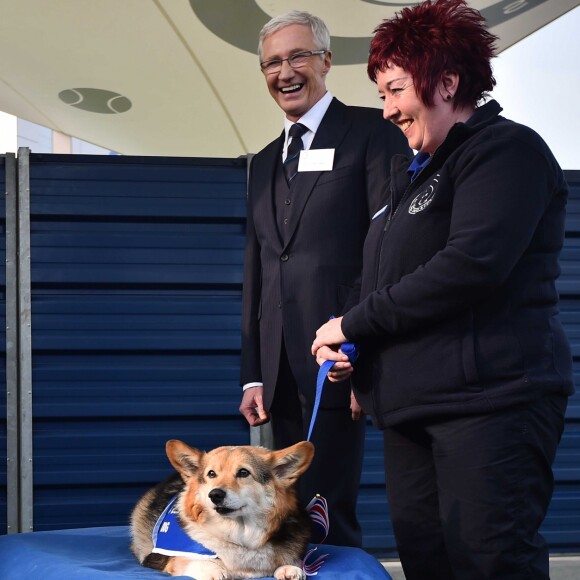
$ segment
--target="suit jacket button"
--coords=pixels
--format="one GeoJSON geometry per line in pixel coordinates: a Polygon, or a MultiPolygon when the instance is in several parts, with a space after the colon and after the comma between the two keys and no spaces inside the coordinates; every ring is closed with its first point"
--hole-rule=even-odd
{"type": "Polygon", "coordinates": [[[285,199],[284,203],[286,204],[284,205],[289,205],[291,204],[291,200],[289,199],[285,199]]]}
{"type": "Polygon", "coordinates": [[[288,261],[289,257],[287,254],[283,254],[280,259],[284,262],[288,261]]]}

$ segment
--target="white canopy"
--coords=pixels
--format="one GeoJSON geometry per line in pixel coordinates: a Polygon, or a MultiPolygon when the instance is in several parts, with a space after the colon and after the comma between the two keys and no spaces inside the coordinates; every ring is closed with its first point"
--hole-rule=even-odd
{"type": "MultiPolygon", "coordinates": [[[[324,19],[332,32],[333,65],[327,84],[333,94],[349,104],[380,106],[375,87],[366,77],[366,60],[371,33],[378,23],[412,2],[397,0],[120,0],[0,0],[0,52],[3,58],[0,73],[0,110],[124,154],[211,157],[234,157],[258,151],[282,129],[282,114],[267,92],[256,54],[258,31],[269,18],[295,8],[311,11],[324,19]]],[[[473,0],[469,3],[481,11],[500,40],[501,51],[580,4],[577,0],[473,0]]]]}

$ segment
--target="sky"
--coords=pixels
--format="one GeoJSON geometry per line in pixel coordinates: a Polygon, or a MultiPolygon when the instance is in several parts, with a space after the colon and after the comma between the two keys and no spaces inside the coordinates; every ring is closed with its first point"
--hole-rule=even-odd
{"type": "Polygon", "coordinates": [[[580,8],[579,6],[501,53],[492,63],[497,84],[491,96],[503,106],[503,116],[528,126],[538,132],[548,144],[562,168],[566,170],[580,170],[580,8]]]}
{"type": "Polygon", "coordinates": [[[9,152],[15,153],[17,150],[17,121],[16,117],[0,111],[0,155],[9,152]]]}

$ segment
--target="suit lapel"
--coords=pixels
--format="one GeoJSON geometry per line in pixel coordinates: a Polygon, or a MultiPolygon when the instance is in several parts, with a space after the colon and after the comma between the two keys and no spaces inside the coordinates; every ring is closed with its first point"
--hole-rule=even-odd
{"type": "MultiPolygon", "coordinates": [[[[347,133],[351,123],[346,118],[347,106],[342,103],[334,97],[318,128],[312,144],[311,149],[337,149],[347,133]]],[[[296,189],[298,193],[296,203],[296,218],[293,222],[292,229],[288,232],[288,236],[284,244],[286,247],[294,235],[304,208],[308,200],[313,193],[316,184],[321,175],[326,172],[316,171],[313,172],[299,172],[292,182],[292,187],[296,189]]],[[[336,163],[336,150],[335,152],[335,165],[336,163]]]]}

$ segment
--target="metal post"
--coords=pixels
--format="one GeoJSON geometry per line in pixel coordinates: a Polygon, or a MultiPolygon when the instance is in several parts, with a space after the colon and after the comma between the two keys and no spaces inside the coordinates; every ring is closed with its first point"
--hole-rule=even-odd
{"type": "Polygon", "coordinates": [[[31,277],[30,262],[31,250],[30,227],[30,172],[28,148],[18,148],[18,316],[19,320],[18,337],[19,392],[20,486],[19,506],[20,518],[20,532],[33,531],[33,480],[32,413],[31,310],[31,277]]]}
{"type": "Polygon", "coordinates": [[[17,249],[18,221],[17,202],[16,161],[15,154],[7,153],[5,157],[5,188],[6,242],[6,386],[7,454],[7,533],[12,534],[20,531],[19,507],[20,503],[19,458],[19,434],[18,341],[18,294],[17,271],[18,253],[17,249]]]}

